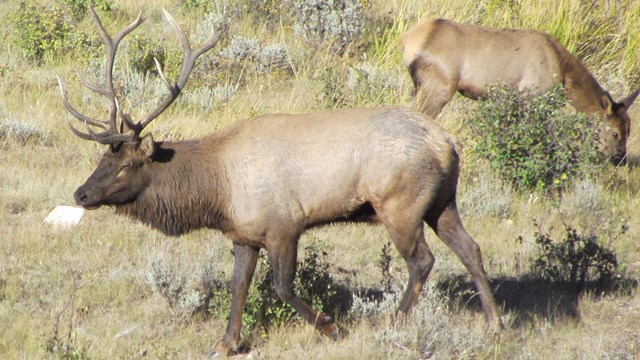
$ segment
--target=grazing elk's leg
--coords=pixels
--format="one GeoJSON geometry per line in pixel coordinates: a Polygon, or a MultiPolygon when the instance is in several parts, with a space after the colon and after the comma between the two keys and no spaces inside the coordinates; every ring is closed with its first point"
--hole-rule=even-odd
{"type": "Polygon", "coordinates": [[[498,332],[504,328],[498,312],[496,304],[488,282],[486,273],[483,267],[481,253],[479,246],[469,235],[466,231],[462,223],[457,210],[455,200],[451,200],[440,213],[429,213],[425,219],[438,236],[458,257],[472,276],[479,295],[488,322],[494,326],[494,330],[498,332]]]}
{"type": "Polygon", "coordinates": [[[231,282],[232,298],[230,316],[226,332],[223,338],[217,345],[212,355],[215,356],[219,355],[226,356],[238,346],[240,339],[240,334],[242,323],[242,315],[244,306],[253,275],[255,271],[259,253],[259,249],[248,246],[234,244],[233,248],[234,254],[234,270],[231,282]]]}
{"type": "Polygon", "coordinates": [[[420,111],[435,118],[446,104],[451,100],[457,90],[457,81],[451,78],[440,68],[438,64],[431,62],[423,57],[418,57],[409,65],[409,71],[415,87],[416,97],[420,111]]]}
{"type": "Polygon", "coordinates": [[[411,206],[406,206],[404,202],[398,202],[395,207],[387,203],[382,210],[379,206],[376,210],[377,215],[386,227],[396,248],[407,264],[409,275],[407,287],[398,308],[398,313],[409,314],[416,303],[432,268],[434,264],[435,259],[426,242],[424,236],[424,229],[423,220],[419,218],[415,219],[415,214],[422,213],[411,206]]]}
{"type": "Polygon", "coordinates": [[[277,296],[283,301],[291,305],[301,317],[321,331],[336,340],[338,333],[332,318],[315,310],[301,299],[295,295],[293,288],[296,270],[297,252],[297,246],[299,235],[294,237],[286,238],[281,238],[267,244],[267,251],[268,257],[273,274],[274,285],[277,296]]]}

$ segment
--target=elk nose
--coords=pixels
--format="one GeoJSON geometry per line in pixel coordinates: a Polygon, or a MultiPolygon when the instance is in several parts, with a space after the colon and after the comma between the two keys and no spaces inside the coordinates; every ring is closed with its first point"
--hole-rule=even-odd
{"type": "Polygon", "coordinates": [[[77,205],[81,205],[87,201],[88,196],[85,191],[81,188],[78,188],[74,194],[74,197],[77,205]]]}
{"type": "Polygon", "coordinates": [[[611,163],[616,166],[626,166],[627,164],[627,158],[626,153],[612,158],[611,159],[611,163]]]}

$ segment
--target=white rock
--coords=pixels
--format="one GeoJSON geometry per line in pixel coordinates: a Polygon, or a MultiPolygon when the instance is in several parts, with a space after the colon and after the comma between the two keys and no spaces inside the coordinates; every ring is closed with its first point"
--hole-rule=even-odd
{"type": "Polygon", "coordinates": [[[58,206],[52,210],[44,220],[44,224],[45,223],[66,228],[69,228],[78,224],[80,221],[84,213],[84,209],[79,207],[63,206],[58,206]]]}

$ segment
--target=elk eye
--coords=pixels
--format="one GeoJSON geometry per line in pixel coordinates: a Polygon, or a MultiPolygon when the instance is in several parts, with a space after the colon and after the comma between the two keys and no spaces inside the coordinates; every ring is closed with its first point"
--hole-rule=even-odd
{"type": "Polygon", "coordinates": [[[611,135],[613,135],[614,139],[618,139],[619,138],[619,134],[616,132],[615,132],[611,135]]]}
{"type": "Polygon", "coordinates": [[[117,175],[119,177],[124,175],[128,168],[129,168],[132,166],[132,162],[127,162],[121,165],[117,175]]]}

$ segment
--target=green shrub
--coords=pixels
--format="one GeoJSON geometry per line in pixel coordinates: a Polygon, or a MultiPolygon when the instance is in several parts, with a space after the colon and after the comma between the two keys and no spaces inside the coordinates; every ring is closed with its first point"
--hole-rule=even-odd
{"type": "Polygon", "coordinates": [[[490,162],[491,169],[503,180],[519,189],[540,191],[549,193],[567,188],[574,179],[593,176],[601,170],[604,162],[598,151],[598,127],[594,124],[594,120],[581,113],[567,112],[563,89],[557,87],[542,94],[516,90],[505,86],[490,87],[487,99],[479,102],[477,110],[471,115],[470,125],[477,141],[475,149],[480,157],[487,158],[490,162]]]}
{"type": "Polygon", "coordinates": [[[105,0],[63,0],[63,3],[68,7],[69,11],[74,19],[79,20],[83,18],[87,13],[92,4],[96,9],[104,11],[111,11],[113,8],[113,1],[105,0]]]}
{"type": "Polygon", "coordinates": [[[11,27],[16,45],[21,48],[29,59],[38,63],[42,61],[46,53],[51,52],[60,52],[65,46],[71,34],[73,27],[67,18],[63,9],[55,5],[48,7],[36,5],[28,5],[23,2],[17,12],[9,17],[12,27],[11,27]]]}
{"type": "Polygon", "coordinates": [[[391,242],[387,242],[381,249],[377,264],[381,271],[382,279],[381,284],[383,288],[383,291],[387,293],[392,291],[393,284],[394,280],[391,273],[393,256],[391,252],[392,250],[391,242]]]}
{"type": "MultiPolygon", "coordinates": [[[[305,259],[298,263],[294,287],[296,295],[312,306],[316,310],[332,316],[335,309],[342,305],[336,284],[329,274],[329,265],[323,258],[324,254],[312,248],[307,248],[305,259]]],[[[250,328],[258,326],[265,330],[270,326],[286,324],[296,314],[295,310],[288,304],[281,301],[276,294],[272,278],[272,272],[265,255],[260,256],[260,271],[256,272],[255,283],[247,299],[243,316],[243,324],[250,328]]]]}
{"type": "MultiPolygon", "coordinates": [[[[576,290],[582,290],[589,284],[594,282],[598,285],[606,285],[620,275],[619,266],[615,252],[607,246],[606,242],[600,239],[597,233],[580,234],[574,227],[564,224],[565,237],[562,241],[556,242],[548,234],[541,231],[536,232],[534,238],[534,245],[537,253],[532,260],[532,269],[535,274],[545,279],[567,284],[576,290]]],[[[622,226],[621,232],[626,231],[626,227],[622,226]]]]}
{"type": "MultiPolygon", "coordinates": [[[[149,265],[145,275],[146,281],[152,292],[160,294],[166,301],[171,312],[173,320],[188,320],[195,316],[207,317],[215,313],[228,318],[231,307],[231,292],[226,285],[227,281],[210,257],[196,260],[190,259],[190,264],[184,259],[163,250],[149,257],[149,265]]],[[[243,314],[243,325],[250,331],[258,328],[265,333],[269,326],[286,324],[296,313],[290,305],[283,302],[277,297],[272,278],[272,272],[265,254],[261,253],[259,266],[254,277],[254,283],[249,291],[243,314]]],[[[298,262],[294,286],[296,294],[315,309],[333,315],[338,309],[344,308],[345,302],[329,272],[329,264],[323,259],[324,253],[312,248],[305,248],[305,259],[298,262]]]]}
{"type": "Polygon", "coordinates": [[[130,63],[134,70],[142,74],[152,73],[153,74],[157,74],[154,58],[162,65],[165,63],[166,57],[165,49],[155,42],[147,35],[133,34],[132,37],[127,38],[127,52],[130,63]]]}

